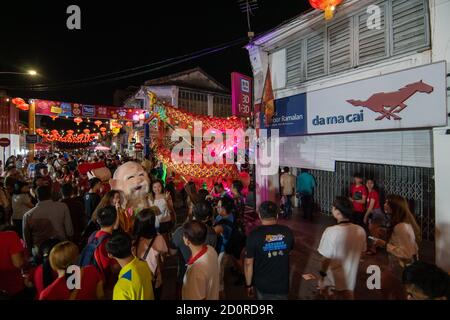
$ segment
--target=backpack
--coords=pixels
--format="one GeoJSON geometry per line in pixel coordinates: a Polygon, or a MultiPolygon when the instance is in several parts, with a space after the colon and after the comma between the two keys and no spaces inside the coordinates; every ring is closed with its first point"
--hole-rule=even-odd
{"type": "MultiPolygon", "coordinates": [[[[232,230],[227,243],[225,247],[225,253],[229,254],[233,256],[239,260],[243,248],[245,247],[246,243],[245,227],[241,223],[236,220],[235,219],[235,223],[225,219],[223,219],[215,225],[225,225],[230,226],[232,230]]],[[[216,250],[219,254],[222,244],[222,237],[217,238],[216,250]]]]}
{"type": "Polygon", "coordinates": [[[81,238],[79,243],[79,247],[82,248],[84,248],[89,242],[92,238],[92,234],[95,234],[95,232],[100,230],[100,226],[96,222],[91,219],[92,220],[89,220],[88,224],[82,232],[81,234],[81,238]]]}
{"type": "Polygon", "coordinates": [[[103,241],[111,237],[111,235],[110,234],[106,234],[97,239],[95,236],[97,231],[94,231],[89,238],[88,242],[86,246],[82,251],[80,256],[79,265],[81,267],[87,266],[90,265],[94,265],[99,271],[103,273],[103,271],[99,265],[98,264],[95,258],[95,252],[96,250],[100,245],[103,241]]]}

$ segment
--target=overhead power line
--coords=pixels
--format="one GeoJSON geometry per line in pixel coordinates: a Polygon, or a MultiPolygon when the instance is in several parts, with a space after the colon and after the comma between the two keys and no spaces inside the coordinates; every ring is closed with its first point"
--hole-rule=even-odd
{"type": "Polygon", "coordinates": [[[0,86],[2,88],[10,90],[22,90],[43,91],[47,91],[69,89],[89,86],[93,86],[122,80],[146,74],[172,66],[192,60],[215,53],[219,52],[246,42],[246,38],[241,38],[213,47],[207,48],[191,53],[167,59],[136,67],[126,69],[119,71],[86,78],[56,83],[46,84],[36,84],[28,86],[0,86]],[[111,78],[106,78],[113,75],[118,75],[111,78]],[[128,74],[127,73],[131,71],[135,71],[128,74]],[[101,80],[93,81],[100,78],[101,80]],[[144,68],[154,67],[149,69],[144,68]],[[143,69],[145,70],[138,71],[138,70],[143,69]]]}

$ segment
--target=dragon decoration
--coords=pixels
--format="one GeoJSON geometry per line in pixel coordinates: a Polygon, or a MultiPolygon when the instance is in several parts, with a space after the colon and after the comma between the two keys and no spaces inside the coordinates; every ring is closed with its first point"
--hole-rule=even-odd
{"type": "MultiPolygon", "coordinates": [[[[152,92],[148,92],[151,103],[150,110],[150,116],[145,122],[150,123],[151,127],[157,129],[157,137],[153,141],[152,148],[157,159],[163,163],[169,170],[180,176],[185,180],[201,181],[223,179],[234,179],[241,176],[235,164],[208,164],[203,161],[200,163],[187,163],[173,162],[171,158],[171,151],[174,144],[168,141],[165,141],[165,137],[170,136],[171,132],[178,128],[188,130],[193,138],[193,126],[195,121],[201,121],[202,125],[202,134],[209,129],[219,130],[224,134],[227,129],[244,129],[244,124],[241,119],[234,116],[227,118],[200,115],[196,115],[174,107],[159,101],[152,92]]],[[[212,141],[202,141],[202,147],[203,151],[207,147],[213,151],[212,157],[216,154],[223,155],[234,151],[234,147],[232,150],[228,150],[221,144],[214,145],[211,149],[212,141]]],[[[194,160],[194,148],[192,147],[191,159],[194,160]]],[[[185,141],[192,146],[192,141],[185,141]]]]}

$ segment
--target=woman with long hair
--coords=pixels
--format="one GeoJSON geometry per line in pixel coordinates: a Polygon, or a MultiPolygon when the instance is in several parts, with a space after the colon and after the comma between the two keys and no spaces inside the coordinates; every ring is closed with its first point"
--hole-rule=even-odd
{"type": "Polygon", "coordinates": [[[155,226],[156,216],[160,214],[159,208],[154,206],[140,211],[136,216],[133,232],[133,236],[134,240],[133,245],[133,253],[139,258],[147,262],[148,265],[154,276],[153,287],[155,298],[155,300],[160,300],[162,289],[162,277],[161,272],[165,254],[169,251],[165,240],[162,235],[158,235],[155,226]]]}
{"type": "Polygon", "coordinates": [[[401,277],[404,267],[412,263],[418,259],[418,244],[421,240],[421,231],[409,207],[406,199],[398,195],[388,195],[385,202],[384,207],[385,212],[390,218],[390,225],[387,231],[387,241],[379,239],[374,242],[376,246],[385,248],[388,253],[389,261],[389,270],[383,274],[384,281],[383,292],[387,298],[405,299],[406,297],[401,284],[401,277]]]}
{"type": "Polygon", "coordinates": [[[169,233],[175,224],[176,222],[175,210],[174,209],[172,199],[169,192],[165,192],[162,180],[158,180],[153,182],[152,183],[151,188],[150,201],[149,199],[150,206],[156,206],[160,209],[160,214],[156,216],[155,226],[158,232],[163,235],[167,244],[169,240],[169,233]]]}
{"type": "Polygon", "coordinates": [[[188,210],[187,215],[187,220],[189,220],[192,216],[192,212],[193,208],[198,201],[198,195],[195,183],[191,181],[186,184],[184,188],[186,192],[187,196],[186,198],[186,202],[188,210]]]}

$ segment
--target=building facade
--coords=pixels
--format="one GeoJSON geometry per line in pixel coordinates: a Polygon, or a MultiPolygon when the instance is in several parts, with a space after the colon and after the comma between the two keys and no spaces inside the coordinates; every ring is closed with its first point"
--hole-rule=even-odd
{"type": "Polygon", "coordinates": [[[10,140],[10,145],[4,148],[0,146],[0,151],[2,155],[0,158],[1,162],[9,157],[18,155],[21,150],[20,136],[19,131],[19,111],[12,103],[10,98],[5,91],[0,90],[0,138],[6,138],[10,140]]]}
{"type": "MultiPolygon", "coordinates": [[[[334,196],[347,195],[353,173],[358,172],[375,179],[384,194],[393,193],[405,196],[410,202],[423,232],[424,239],[435,241],[437,264],[450,271],[450,227],[449,198],[444,191],[450,187],[450,151],[450,137],[448,129],[448,92],[446,81],[450,68],[449,29],[450,1],[446,0],[371,0],[348,0],[338,7],[335,17],[329,21],[324,21],[322,12],[310,11],[258,37],[247,46],[254,73],[254,92],[257,108],[261,103],[268,68],[270,68],[276,108],[275,121],[281,121],[299,113],[303,122],[292,122],[290,130],[280,127],[279,158],[280,167],[288,166],[295,173],[301,168],[310,169],[318,183],[316,199],[322,212],[329,213],[334,196]],[[386,93],[410,89],[416,81],[418,86],[426,82],[433,83],[432,89],[418,89],[415,94],[394,106],[384,105],[377,109],[369,103],[370,93],[386,93]]],[[[259,187],[258,202],[267,199],[277,200],[279,175],[256,176],[259,187]]],[[[265,119],[262,115],[259,121],[264,128],[265,119]]]]}
{"type": "Polygon", "coordinates": [[[125,100],[124,106],[144,108],[149,105],[145,92],[150,91],[154,92],[159,99],[173,106],[195,114],[225,117],[231,116],[232,112],[231,107],[231,96],[228,89],[222,85],[200,68],[196,68],[164,77],[146,81],[142,87],[135,91],[129,98],[125,100]]]}

